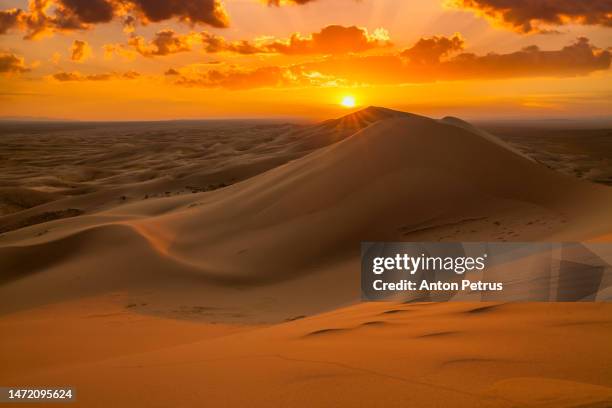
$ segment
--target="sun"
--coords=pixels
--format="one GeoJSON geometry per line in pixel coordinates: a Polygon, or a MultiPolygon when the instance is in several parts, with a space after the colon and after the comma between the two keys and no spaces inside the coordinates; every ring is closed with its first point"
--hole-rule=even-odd
{"type": "Polygon", "coordinates": [[[354,97],[350,95],[346,95],[348,96],[344,96],[341,102],[341,105],[344,107],[348,108],[352,108],[356,106],[356,101],[354,97]]]}

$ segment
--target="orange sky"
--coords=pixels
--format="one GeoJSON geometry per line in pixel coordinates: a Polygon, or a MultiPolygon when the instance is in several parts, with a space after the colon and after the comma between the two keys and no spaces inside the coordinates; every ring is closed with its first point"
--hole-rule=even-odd
{"type": "Polygon", "coordinates": [[[341,99],[348,94],[354,96],[359,106],[378,105],[435,116],[454,115],[468,118],[491,117],[588,117],[611,115],[610,39],[612,16],[609,0],[569,0],[562,2],[483,0],[310,0],[293,1],[257,0],[66,0],[3,0],[0,13],[0,116],[28,116],[73,119],[119,120],[223,117],[284,117],[329,118],[342,113],[341,99]]]}

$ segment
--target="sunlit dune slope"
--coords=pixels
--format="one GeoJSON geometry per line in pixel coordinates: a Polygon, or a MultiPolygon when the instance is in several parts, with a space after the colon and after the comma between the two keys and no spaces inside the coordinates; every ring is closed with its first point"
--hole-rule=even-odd
{"type": "MultiPolygon", "coordinates": [[[[423,117],[407,115],[381,120],[338,143],[240,184],[208,196],[187,211],[178,211],[153,220],[154,225],[173,237],[167,242],[167,252],[193,264],[208,263],[210,259],[228,260],[218,269],[221,275],[234,277],[245,282],[282,279],[288,269],[294,271],[324,257],[332,258],[353,253],[361,240],[402,239],[402,232],[437,221],[500,216],[505,213],[540,213],[551,216],[568,217],[591,210],[590,216],[605,215],[605,209],[612,199],[609,189],[580,182],[553,172],[475,133],[423,117]],[[245,251],[239,256],[233,256],[235,251],[245,251]],[[207,228],[193,228],[201,224],[207,228]]],[[[585,235],[596,232],[595,223],[582,230],[585,235]]],[[[598,225],[604,232],[610,225],[599,218],[598,225]]],[[[148,226],[149,220],[139,222],[148,226]]]]}

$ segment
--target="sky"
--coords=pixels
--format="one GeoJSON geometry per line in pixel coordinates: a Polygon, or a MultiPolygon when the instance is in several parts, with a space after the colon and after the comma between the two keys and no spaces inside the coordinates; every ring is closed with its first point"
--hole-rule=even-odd
{"type": "Polygon", "coordinates": [[[217,118],[286,118],[327,119],[371,104],[437,117],[452,115],[468,119],[515,118],[587,118],[612,116],[612,76],[610,72],[612,37],[612,1],[606,0],[160,0],[1,0],[0,5],[0,117],[37,117],[84,120],[151,120],[217,118]],[[356,106],[342,106],[348,96],[354,98],[356,106]]]}

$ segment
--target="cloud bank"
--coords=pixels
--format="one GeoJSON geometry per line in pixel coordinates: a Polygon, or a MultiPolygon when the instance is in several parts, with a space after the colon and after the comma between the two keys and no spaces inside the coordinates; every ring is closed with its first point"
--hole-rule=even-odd
{"type": "Polygon", "coordinates": [[[20,30],[26,33],[25,38],[34,39],[57,32],[63,32],[89,29],[98,24],[107,23],[116,19],[121,19],[127,27],[133,27],[137,20],[141,24],[157,22],[173,19],[193,25],[207,25],[219,28],[227,27],[229,23],[229,18],[220,0],[41,0],[31,0],[27,10],[15,8],[0,11],[0,34],[4,34],[14,29],[20,30]]]}
{"type": "Polygon", "coordinates": [[[59,72],[51,76],[54,80],[62,82],[71,82],[94,81],[124,80],[131,80],[139,78],[141,74],[135,71],[129,71],[122,73],[112,72],[108,73],[94,74],[90,74],[86,75],[76,71],[71,72],[59,72]]]}
{"type": "Polygon", "coordinates": [[[608,0],[452,0],[449,2],[452,6],[473,11],[488,18],[501,25],[507,26],[520,33],[545,32],[549,31],[549,26],[560,26],[568,24],[598,25],[612,28],[612,2],[608,0]]]}
{"type": "Polygon", "coordinates": [[[573,43],[558,50],[543,50],[536,46],[527,47],[513,53],[477,55],[472,53],[459,53],[463,48],[463,41],[459,35],[449,37],[436,36],[419,40],[415,45],[399,53],[384,55],[348,55],[332,56],[320,61],[283,67],[270,67],[250,69],[233,66],[226,70],[215,69],[202,72],[179,74],[182,70],[173,70],[174,76],[178,76],[176,83],[181,85],[238,89],[286,86],[335,86],[396,84],[477,79],[499,79],[548,76],[555,77],[586,75],[595,71],[609,69],[611,60],[610,52],[593,46],[587,38],[580,37],[573,43]]]}
{"type": "Polygon", "coordinates": [[[111,53],[128,53],[132,51],[147,57],[164,56],[192,50],[197,45],[201,45],[206,53],[229,53],[246,55],[259,54],[306,55],[334,55],[363,52],[375,49],[388,47],[392,45],[386,30],[380,28],[371,33],[365,28],[353,26],[346,27],[338,25],[330,25],[317,32],[307,35],[295,33],[287,39],[266,38],[257,40],[246,40],[230,41],[221,36],[207,32],[180,34],[171,29],[162,30],[156,33],[152,39],[148,41],[142,36],[131,35],[127,44],[108,44],[104,47],[111,53]]]}

